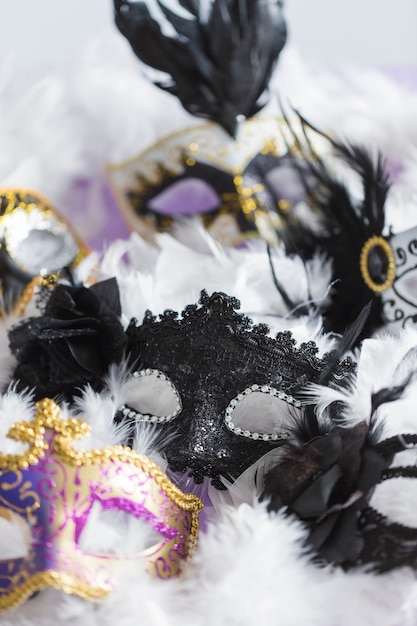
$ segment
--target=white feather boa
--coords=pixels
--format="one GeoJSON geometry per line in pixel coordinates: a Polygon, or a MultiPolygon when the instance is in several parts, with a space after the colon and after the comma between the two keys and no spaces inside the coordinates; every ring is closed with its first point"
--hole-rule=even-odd
{"type": "MultiPolygon", "coordinates": [[[[212,520],[201,534],[197,551],[181,579],[164,582],[152,580],[139,568],[119,575],[116,590],[100,603],[89,603],[53,590],[44,590],[23,605],[0,616],[3,626],[51,626],[57,623],[70,626],[126,626],[225,625],[248,626],[261,624],[326,626],[413,626],[417,623],[417,584],[414,572],[404,569],[378,576],[368,572],[315,567],[303,545],[305,533],[298,521],[270,514],[247,493],[230,501],[221,501],[211,513],[212,520]]],[[[68,78],[50,78],[31,85],[23,84],[8,66],[1,68],[0,173],[3,183],[37,187],[68,211],[70,191],[77,180],[88,180],[87,210],[75,220],[88,237],[103,220],[99,194],[104,184],[103,165],[130,157],[166,133],[189,123],[190,119],[175,101],[143,80],[125,43],[116,34],[112,40],[91,43],[68,78]]],[[[315,338],[325,352],[334,340],[320,335],[320,321],[308,319],[290,320],[268,272],[265,250],[224,251],[194,226],[185,246],[181,238],[159,237],[158,248],[151,248],[133,234],[131,240],[114,242],[105,255],[101,267],[102,275],[116,275],[120,284],[124,319],[142,316],[147,307],[158,313],[169,307],[181,312],[184,305],[197,301],[200,288],[225,291],[241,299],[243,312],[271,323],[274,329],[291,327],[299,341],[315,338]],[[122,260],[128,251],[132,266],[127,269],[122,260]]],[[[347,71],[336,74],[310,68],[290,49],[284,53],[272,87],[314,123],[349,138],[383,150],[391,161],[404,166],[388,204],[388,221],[397,231],[415,224],[412,200],[417,184],[417,97],[373,71],[347,71]]],[[[329,401],[342,399],[346,423],[369,417],[371,393],[386,385],[395,384],[415,368],[416,333],[410,331],[399,337],[379,337],[366,341],[358,358],[358,376],[354,387],[340,396],[315,388],[319,414],[329,401]]],[[[100,395],[87,391],[76,409],[92,424],[93,434],[87,445],[103,445],[117,440],[111,419],[115,406],[124,401],[125,372],[114,369],[108,383],[109,391],[100,395]]],[[[416,525],[417,496],[406,480],[397,482],[389,494],[382,488],[375,492],[373,504],[405,523],[416,525]]],[[[414,379],[404,397],[379,410],[386,436],[399,432],[417,432],[415,409],[417,383],[414,379]]],[[[0,451],[15,452],[17,446],[4,437],[11,422],[31,419],[33,408],[30,397],[19,396],[11,389],[0,398],[0,451]]],[[[276,255],[274,263],[294,299],[307,299],[305,268],[295,260],[276,255]]],[[[310,268],[315,299],[325,298],[330,268],[318,258],[310,268]]],[[[6,326],[3,321],[0,337],[1,378],[7,381],[14,362],[8,351],[6,326]]],[[[152,434],[147,429],[136,443],[137,449],[164,465],[152,434]]],[[[16,540],[4,528],[0,538],[0,558],[6,558],[16,540]]],[[[126,537],[125,549],[129,549],[131,537],[126,537]]]]}

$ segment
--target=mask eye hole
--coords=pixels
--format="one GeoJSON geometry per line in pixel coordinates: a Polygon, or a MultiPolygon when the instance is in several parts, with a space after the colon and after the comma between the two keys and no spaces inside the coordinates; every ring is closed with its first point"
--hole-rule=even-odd
{"type": "Polygon", "coordinates": [[[230,402],[225,413],[225,423],[228,429],[238,435],[256,440],[271,441],[276,441],[288,438],[288,430],[294,423],[295,418],[301,409],[301,402],[290,395],[271,386],[255,384],[246,389],[230,402]]]}
{"type": "Polygon", "coordinates": [[[417,299],[416,295],[417,283],[417,277],[416,272],[412,270],[406,271],[401,276],[397,277],[395,285],[397,293],[398,293],[400,298],[412,306],[417,307],[417,299]]]}
{"type": "Polygon", "coordinates": [[[122,414],[126,417],[154,423],[162,423],[171,421],[182,411],[182,403],[178,392],[172,382],[163,373],[158,370],[150,369],[145,369],[135,372],[124,388],[126,400],[126,402],[121,408],[122,414]]]}
{"type": "Polygon", "coordinates": [[[31,536],[31,529],[21,517],[12,511],[4,507],[0,507],[0,534],[1,538],[0,549],[0,561],[24,558],[28,556],[32,539],[31,536]]]}
{"type": "Polygon", "coordinates": [[[221,200],[218,194],[209,184],[202,180],[193,177],[189,177],[179,181],[175,182],[166,189],[151,199],[148,203],[148,208],[162,215],[183,215],[209,212],[215,209],[221,204],[221,200]],[[187,201],[184,202],[185,197],[187,201]]]}
{"type": "MultiPolygon", "coordinates": [[[[276,198],[284,199],[291,203],[296,203],[302,201],[305,197],[305,189],[302,183],[300,175],[296,168],[290,163],[283,161],[279,166],[271,169],[266,173],[265,177],[275,195],[276,198]]],[[[310,181],[307,173],[303,174],[308,177],[308,183],[310,181]]]]}
{"type": "Polygon", "coordinates": [[[120,557],[138,554],[159,543],[163,540],[163,536],[159,533],[146,521],[133,515],[126,511],[120,510],[103,509],[100,503],[96,501],[91,508],[89,516],[78,538],[78,545],[84,554],[103,555],[116,555],[120,557]]]}

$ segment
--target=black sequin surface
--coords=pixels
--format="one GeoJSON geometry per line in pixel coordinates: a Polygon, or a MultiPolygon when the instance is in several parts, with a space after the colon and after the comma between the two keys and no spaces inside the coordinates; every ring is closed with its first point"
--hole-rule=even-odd
{"type": "MultiPolygon", "coordinates": [[[[215,487],[222,488],[220,477],[235,478],[264,454],[283,442],[248,439],[232,432],[225,426],[224,415],[229,402],[253,384],[267,385],[294,395],[308,382],[317,380],[327,361],[327,357],[317,358],[318,347],[311,341],[297,347],[290,332],[281,332],[274,338],[267,335],[269,329],[265,324],[254,325],[250,319],[237,312],[239,301],[222,293],[215,293],[209,296],[203,291],[198,305],[186,306],[180,317],[176,312],[168,310],[157,318],[148,311],[142,324],[132,321],[127,331],[132,359],[140,363],[142,368],[152,368],[162,371],[175,386],[182,400],[182,410],[171,426],[176,435],[162,448],[168,460],[171,470],[183,472],[190,469],[195,482],[201,482],[204,476],[210,476],[215,487]]],[[[344,376],[342,363],[337,376],[344,376]]],[[[165,424],[156,428],[167,428],[165,424]]]]}

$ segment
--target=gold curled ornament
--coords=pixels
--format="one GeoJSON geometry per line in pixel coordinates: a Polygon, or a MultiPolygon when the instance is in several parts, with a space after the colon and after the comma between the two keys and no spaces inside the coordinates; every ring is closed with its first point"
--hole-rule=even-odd
{"type": "Polygon", "coordinates": [[[386,239],[381,236],[371,236],[365,243],[362,248],[359,261],[362,278],[369,289],[378,294],[387,290],[393,283],[395,278],[396,268],[394,253],[391,246],[386,239]],[[368,261],[371,251],[378,247],[385,253],[387,261],[387,273],[384,282],[378,283],[374,281],[370,274],[368,261]]]}

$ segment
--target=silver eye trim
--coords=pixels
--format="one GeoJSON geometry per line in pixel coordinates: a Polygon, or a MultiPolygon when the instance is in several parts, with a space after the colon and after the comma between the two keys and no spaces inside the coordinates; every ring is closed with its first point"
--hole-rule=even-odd
{"type": "MultiPolygon", "coordinates": [[[[287,439],[289,435],[286,431],[285,426],[288,421],[284,418],[281,423],[277,423],[280,431],[276,432],[264,433],[255,431],[248,428],[241,428],[241,424],[237,424],[236,413],[237,408],[242,406],[243,401],[252,394],[265,394],[287,404],[289,410],[285,411],[287,417],[293,407],[298,410],[301,409],[302,403],[293,396],[273,387],[269,385],[262,385],[254,384],[247,388],[233,399],[226,408],[224,420],[226,427],[235,434],[244,437],[259,441],[274,442],[287,439]]],[[[260,425],[262,418],[262,406],[259,406],[259,415],[256,422],[260,425]]],[[[277,406],[277,415],[279,410],[277,406]]]]}
{"type": "Polygon", "coordinates": [[[121,414],[127,418],[153,423],[168,423],[175,419],[180,413],[182,409],[182,403],[178,392],[174,385],[164,373],[158,370],[149,368],[136,371],[132,374],[132,378],[128,383],[130,394],[132,399],[120,407],[121,414]],[[145,403],[143,398],[137,397],[134,399],[136,385],[136,396],[141,387],[136,382],[149,380],[153,378],[163,384],[165,388],[162,392],[169,396],[169,412],[165,411],[164,414],[156,415],[156,408],[161,398],[161,392],[158,393],[158,397],[148,397],[146,403],[148,406],[143,408],[145,403]],[[155,407],[153,411],[149,409],[149,403],[155,407]]]}

